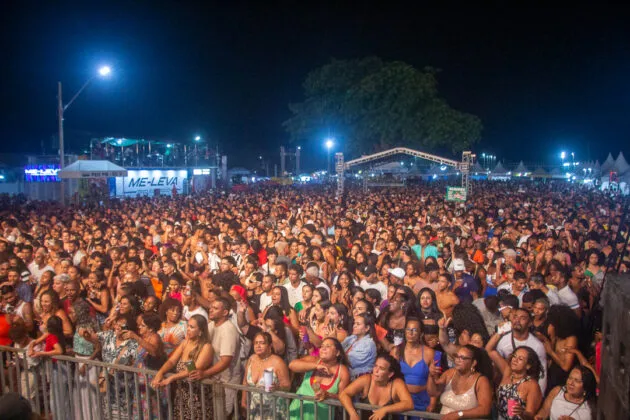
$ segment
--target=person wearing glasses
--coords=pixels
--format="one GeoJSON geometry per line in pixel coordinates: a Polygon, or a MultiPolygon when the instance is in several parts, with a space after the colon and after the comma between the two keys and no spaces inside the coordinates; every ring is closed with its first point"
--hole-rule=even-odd
{"type": "Polygon", "coordinates": [[[443,373],[441,367],[437,366],[436,361],[431,361],[429,368],[429,378],[427,384],[428,394],[433,397],[439,397],[442,407],[440,412],[442,420],[452,420],[462,418],[484,418],[491,414],[493,392],[490,380],[493,374],[491,362],[485,350],[473,346],[469,344],[459,348],[455,357],[455,366],[443,373]]]}

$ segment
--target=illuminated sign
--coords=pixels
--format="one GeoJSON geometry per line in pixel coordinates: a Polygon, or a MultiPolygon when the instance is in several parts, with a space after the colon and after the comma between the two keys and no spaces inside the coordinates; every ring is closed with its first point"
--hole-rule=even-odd
{"type": "Polygon", "coordinates": [[[198,169],[193,169],[193,175],[210,175],[211,173],[211,169],[207,168],[200,168],[198,169]]]}
{"type": "Polygon", "coordinates": [[[154,195],[157,189],[160,195],[171,195],[174,187],[179,195],[184,192],[184,184],[187,182],[188,174],[187,170],[128,170],[127,177],[115,177],[115,195],[133,197],[154,195]]]}
{"type": "Polygon", "coordinates": [[[41,165],[29,165],[24,168],[24,176],[26,182],[59,182],[58,172],[61,167],[57,164],[49,164],[45,165],[43,164],[41,165]]]}

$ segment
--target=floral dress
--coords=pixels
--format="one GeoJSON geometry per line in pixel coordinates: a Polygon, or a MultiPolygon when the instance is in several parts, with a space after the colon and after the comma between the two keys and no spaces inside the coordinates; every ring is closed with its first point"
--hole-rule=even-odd
{"type": "MultiPolygon", "coordinates": [[[[249,415],[248,420],[275,420],[273,419],[283,420],[287,418],[287,400],[280,398],[273,398],[269,396],[264,392],[259,393],[255,392],[250,394],[249,415]],[[274,401],[275,403],[275,414],[274,411],[274,401]]],[[[248,363],[246,379],[248,385],[264,389],[264,375],[261,376],[256,384],[253,380],[251,370],[251,363],[248,363]]],[[[275,371],[273,371],[273,384],[278,385],[279,381],[275,371]]]]}
{"type": "Polygon", "coordinates": [[[185,338],[186,332],[186,323],[184,320],[180,320],[179,322],[171,327],[167,327],[163,326],[158,333],[164,343],[165,351],[168,357],[174,351],[185,338]]]}
{"type": "Polygon", "coordinates": [[[516,400],[522,407],[526,407],[526,402],[522,400],[518,392],[518,386],[532,378],[527,376],[516,383],[503,384],[499,386],[497,392],[497,398],[498,402],[497,406],[498,412],[498,418],[502,420],[516,420],[521,418],[518,416],[508,416],[508,400],[516,400]]]}
{"type": "MultiPolygon", "coordinates": [[[[203,416],[201,398],[202,398],[201,383],[193,383],[186,380],[181,380],[171,385],[174,390],[173,415],[173,419],[182,419],[193,420],[205,418],[208,419],[213,419],[213,402],[209,394],[213,391],[207,386],[204,391],[205,407],[205,417],[203,416]]],[[[179,373],[187,369],[186,362],[180,359],[176,366],[176,373],[179,373]]]]}
{"type": "MultiPolygon", "coordinates": [[[[105,391],[102,396],[105,418],[118,419],[125,419],[129,418],[128,413],[131,406],[131,401],[135,392],[133,388],[132,374],[125,375],[122,371],[111,370],[106,371],[106,384],[109,391],[109,401],[105,391]],[[127,393],[125,390],[125,385],[129,387],[127,393]],[[118,381],[118,387],[115,386],[118,381]],[[129,399],[126,398],[128,393],[129,399]]],[[[118,345],[116,343],[116,335],[114,331],[109,330],[96,333],[102,346],[101,354],[103,362],[110,364],[115,364],[127,366],[131,366],[133,363],[138,351],[138,343],[134,340],[126,340],[118,345]]]]}

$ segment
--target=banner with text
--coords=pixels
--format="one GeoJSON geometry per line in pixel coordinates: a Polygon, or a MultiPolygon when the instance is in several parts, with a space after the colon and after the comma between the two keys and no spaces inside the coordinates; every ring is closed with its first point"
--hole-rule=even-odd
{"type": "Polygon", "coordinates": [[[465,202],[467,197],[467,193],[465,188],[463,187],[447,187],[446,196],[445,198],[447,202],[448,201],[461,202],[465,202]]]}
{"type": "Polygon", "coordinates": [[[153,196],[157,194],[171,196],[175,187],[177,194],[184,194],[187,187],[188,171],[184,169],[142,169],[138,170],[128,170],[128,176],[124,177],[116,177],[113,187],[110,185],[111,195],[120,197],[153,196]]]}

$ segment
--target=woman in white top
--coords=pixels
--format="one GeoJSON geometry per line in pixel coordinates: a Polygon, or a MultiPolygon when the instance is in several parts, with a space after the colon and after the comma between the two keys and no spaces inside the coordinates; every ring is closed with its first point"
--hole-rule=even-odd
{"type": "Polygon", "coordinates": [[[441,412],[443,420],[450,420],[462,418],[481,418],[489,416],[492,408],[492,387],[489,379],[492,375],[492,366],[486,351],[467,344],[459,348],[454,358],[456,366],[442,373],[441,366],[437,366],[435,361],[431,362],[429,369],[430,373],[427,385],[428,394],[432,397],[440,397],[442,408],[441,412]]]}
{"type": "Polygon", "coordinates": [[[565,418],[570,418],[574,420],[589,420],[593,418],[596,412],[593,402],[595,395],[597,383],[594,375],[587,367],[579,366],[571,370],[564,387],[557,386],[553,388],[545,400],[544,404],[535,417],[536,420],[542,420],[550,418],[552,420],[559,420],[565,418]]]}

